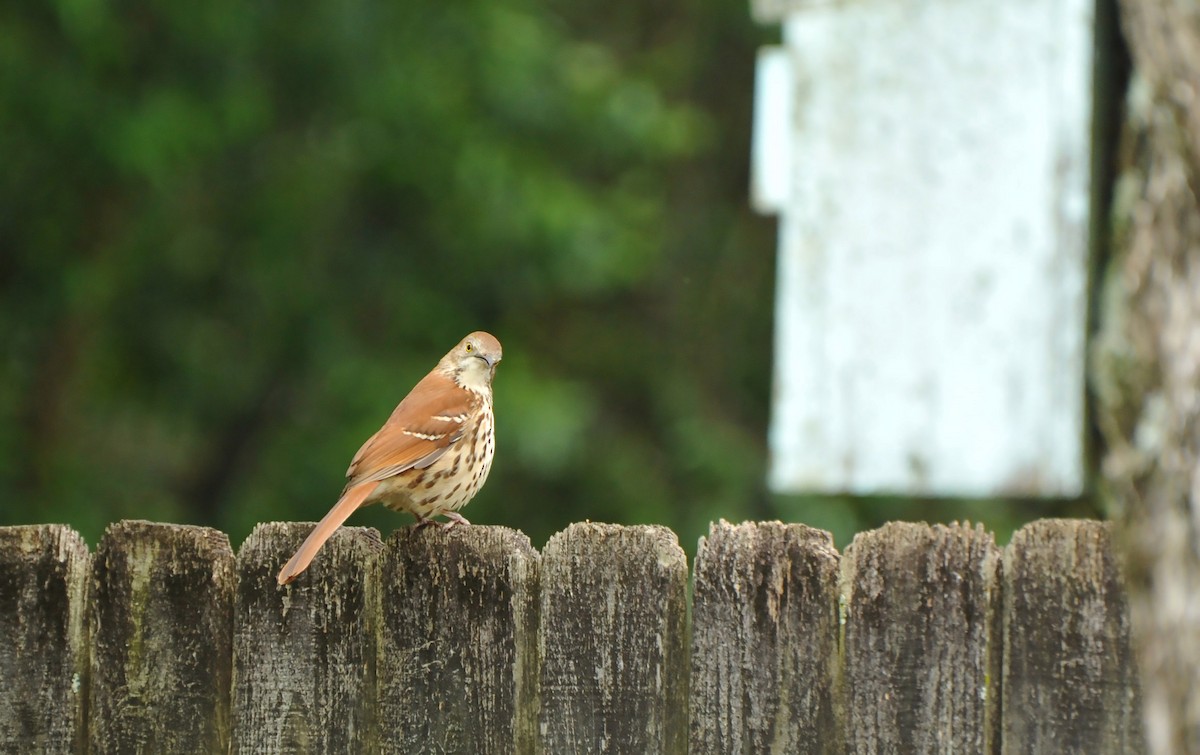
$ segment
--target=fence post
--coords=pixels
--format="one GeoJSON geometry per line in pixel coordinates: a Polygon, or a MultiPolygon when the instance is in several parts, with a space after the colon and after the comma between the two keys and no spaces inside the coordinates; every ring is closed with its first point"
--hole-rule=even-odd
{"type": "Polygon", "coordinates": [[[89,733],[92,753],[145,753],[149,755],[226,751],[229,740],[233,558],[227,536],[211,528],[123,520],[107,528],[93,560],[89,614],[91,643],[89,733]]]}
{"type": "Polygon", "coordinates": [[[710,526],[708,538],[701,538],[695,566],[691,679],[690,751],[700,753],[782,752],[793,753],[842,752],[841,735],[833,707],[837,675],[839,558],[829,533],[801,525],[772,522],[732,525],[724,521],[710,526]]]}
{"type": "Polygon", "coordinates": [[[1128,609],[1107,523],[1079,520],[1042,520],[1027,525],[1014,534],[1005,554],[1004,585],[1003,753],[1134,753],[1144,751],[1138,681],[1130,646],[1128,609]]]}
{"type": "Polygon", "coordinates": [[[851,752],[905,752],[994,753],[998,731],[1000,555],[991,534],[978,527],[891,523],[877,530],[857,535],[843,556],[845,608],[845,666],[848,746],[851,752]]]}
{"type": "Polygon", "coordinates": [[[538,554],[523,533],[500,527],[472,526],[449,530],[404,528],[391,535],[378,559],[377,598],[378,629],[377,676],[381,752],[532,753],[536,730],[538,554]]]}
{"type": "Polygon", "coordinates": [[[84,619],[89,556],[87,546],[76,531],[61,525],[0,527],[0,681],[0,753],[84,753],[86,748],[85,717],[87,650],[84,619]]]}
{"type": "Polygon", "coordinates": [[[233,691],[232,753],[324,752],[329,753],[367,752],[374,746],[374,614],[369,601],[368,579],[376,552],[382,547],[376,530],[344,527],[335,533],[306,572],[290,585],[279,587],[275,575],[315,525],[311,523],[266,523],[257,526],[238,552],[233,691]]]}
{"type": "Polygon", "coordinates": [[[656,526],[627,527],[579,522],[552,537],[543,550],[539,648],[542,657],[540,727],[542,753],[638,753],[644,755],[687,752],[687,729],[686,558],[671,530],[656,526]]]}

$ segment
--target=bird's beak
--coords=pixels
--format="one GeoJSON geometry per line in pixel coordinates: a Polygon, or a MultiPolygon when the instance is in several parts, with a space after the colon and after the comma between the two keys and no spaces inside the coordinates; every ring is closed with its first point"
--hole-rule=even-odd
{"type": "Polygon", "coordinates": [[[488,365],[489,369],[494,369],[495,365],[500,361],[499,357],[479,355],[475,355],[484,361],[488,365]]]}

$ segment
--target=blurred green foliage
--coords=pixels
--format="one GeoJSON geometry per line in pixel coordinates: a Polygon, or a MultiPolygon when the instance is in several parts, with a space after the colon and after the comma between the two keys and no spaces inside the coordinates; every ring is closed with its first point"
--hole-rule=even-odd
{"type": "MultiPolygon", "coordinates": [[[[486,328],[505,343],[505,359],[497,377],[498,457],[489,485],[465,513],[476,522],[520,527],[538,543],[573,520],[656,522],[673,526],[690,551],[710,520],[782,517],[832,529],[842,545],[855,530],[894,518],[983,519],[1003,533],[1046,508],[771,498],[764,488],[774,257],[774,222],[750,214],[746,201],[753,53],[771,31],[754,27],[742,0],[639,3],[529,0],[291,3],[17,0],[0,8],[0,482],[0,523],[66,521],[95,543],[106,523],[123,517],[213,524],[239,542],[259,520],[319,518],[338,495],[347,460],[420,376],[467,331],[486,328]]],[[[389,529],[409,520],[369,509],[350,521],[389,529]]]]}

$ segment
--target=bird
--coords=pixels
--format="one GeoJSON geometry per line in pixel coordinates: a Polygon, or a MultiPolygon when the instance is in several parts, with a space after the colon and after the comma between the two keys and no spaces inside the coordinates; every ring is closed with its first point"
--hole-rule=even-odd
{"type": "Polygon", "coordinates": [[[503,350],[495,336],[479,330],[464,337],[400,402],[383,426],[360,447],[346,472],[347,483],[338,501],[316,526],[278,575],[278,583],[285,586],[306,570],[329,537],[359,507],[380,502],[390,509],[415,515],[418,527],[430,524],[436,516],[445,515],[444,528],[471,524],[459,512],[482,488],[490,472],[495,449],[492,381],[503,350]]]}

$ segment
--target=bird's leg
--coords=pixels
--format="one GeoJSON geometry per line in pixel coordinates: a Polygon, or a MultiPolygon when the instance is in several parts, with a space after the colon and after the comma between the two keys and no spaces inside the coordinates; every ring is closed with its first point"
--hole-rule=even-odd
{"type": "Polygon", "coordinates": [[[464,517],[456,512],[449,512],[445,514],[448,521],[441,525],[445,529],[450,529],[457,525],[470,525],[470,522],[464,517]]]}
{"type": "Polygon", "coordinates": [[[415,529],[421,529],[436,523],[433,519],[415,514],[417,520],[414,526],[415,529]]]}

